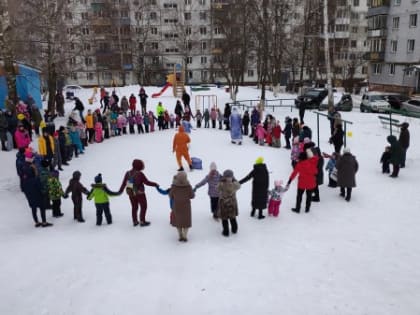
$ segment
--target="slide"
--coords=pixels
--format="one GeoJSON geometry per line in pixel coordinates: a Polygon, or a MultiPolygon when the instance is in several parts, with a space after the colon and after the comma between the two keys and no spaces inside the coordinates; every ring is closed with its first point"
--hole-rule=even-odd
{"type": "Polygon", "coordinates": [[[156,98],[161,96],[166,90],[168,87],[172,86],[172,84],[168,82],[164,85],[164,86],[160,92],[152,94],[152,98],[156,98]]]}

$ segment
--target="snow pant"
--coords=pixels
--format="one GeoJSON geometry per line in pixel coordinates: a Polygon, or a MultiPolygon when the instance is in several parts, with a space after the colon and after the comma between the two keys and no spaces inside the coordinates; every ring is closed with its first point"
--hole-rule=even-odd
{"type": "Polygon", "coordinates": [[[352,191],[352,188],[350,187],[340,187],[340,194],[341,196],[346,198],[346,200],[350,200],[352,191]]]}
{"type": "Polygon", "coordinates": [[[209,128],[209,120],[205,120],[204,124],[204,128],[209,128]]]}
{"type": "Polygon", "coordinates": [[[52,213],[53,217],[56,217],[61,215],[61,199],[56,199],[58,200],[52,200],[52,213]]]}
{"type": "Polygon", "coordinates": [[[279,215],[280,208],[281,202],[281,200],[275,200],[271,199],[269,200],[268,209],[268,215],[272,215],[276,217],[279,215]]]}
{"type": "Polygon", "coordinates": [[[138,224],[140,218],[140,223],[146,221],[145,216],[146,216],[147,206],[147,202],[146,195],[143,193],[139,193],[137,194],[129,195],[130,202],[132,207],[132,218],[133,224],[138,224]],[[138,210],[140,204],[140,216],[138,220],[138,210]]]}
{"type": "Polygon", "coordinates": [[[231,218],[229,219],[223,219],[222,222],[223,231],[222,232],[223,235],[228,236],[229,234],[229,221],[230,223],[232,233],[236,234],[238,229],[238,225],[236,219],[237,218],[231,218]]]}
{"type": "Polygon", "coordinates": [[[122,134],[127,134],[127,130],[126,127],[123,127],[122,130],[122,134]]]}
{"type": "Polygon", "coordinates": [[[299,187],[297,191],[296,204],[296,210],[299,211],[301,211],[300,210],[303,194],[306,190],[306,200],[305,211],[308,212],[309,212],[311,204],[312,198],[313,189],[299,189],[299,187]]]}
{"type": "Polygon", "coordinates": [[[328,187],[333,187],[333,188],[337,187],[337,181],[333,179],[330,177],[329,176],[329,180],[328,187]]]}
{"type": "Polygon", "coordinates": [[[109,132],[109,128],[104,128],[104,139],[109,139],[110,135],[109,132]]]}
{"type": "Polygon", "coordinates": [[[313,194],[312,201],[318,201],[316,202],[320,201],[319,192],[319,186],[317,185],[313,190],[313,194]]]}
{"type": "Polygon", "coordinates": [[[213,130],[215,127],[216,129],[216,120],[211,120],[213,130]]]}
{"type": "Polygon", "coordinates": [[[249,129],[248,125],[243,125],[243,135],[248,135],[249,131],[249,129]]]}
{"type": "MultiPolygon", "coordinates": [[[[39,223],[37,213],[37,207],[31,207],[33,219],[35,223],[39,223]]],[[[46,221],[46,214],[45,209],[44,207],[40,207],[41,219],[44,224],[46,221]]]]}
{"type": "Polygon", "coordinates": [[[147,124],[145,124],[145,132],[148,133],[149,133],[149,125],[147,124]]]}
{"type": "Polygon", "coordinates": [[[197,127],[197,128],[201,128],[201,120],[197,120],[197,125],[196,123],[197,127]]]}
{"type": "Polygon", "coordinates": [[[141,106],[142,114],[145,115],[146,113],[146,103],[143,104],[142,102],[141,106]]]}
{"type": "Polygon", "coordinates": [[[382,173],[390,173],[390,163],[388,162],[383,162],[382,165],[382,173]]]}
{"type": "Polygon", "coordinates": [[[51,203],[49,197],[48,193],[41,193],[41,196],[43,204],[44,209],[52,209],[51,203]]]}
{"type": "Polygon", "coordinates": [[[226,119],[225,117],[225,127],[226,125],[225,130],[230,130],[230,123],[229,118],[226,119]]]}
{"type": "Polygon", "coordinates": [[[189,228],[180,228],[178,227],[177,229],[180,241],[182,239],[187,239],[187,235],[188,231],[189,228]]]}
{"type": "Polygon", "coordinates": [[[134,134],[135,132],[134,125],[131,125],[130,123],[129,128],[129,132],[130,134],[134,134]]]}
{"type": "Polygon", "coordinates": [[[285,148],[288,149],[292,148],[291,147],[290,142],[290,137],[286,137],[285,135],[285,140],[286,144],[285,148]]]}
{"type": "Polygon", "coordinates": [[[399,173],[400,167],[401,166],[397,163],[393,163],[392,166],[393,164],[393,170],[391,176],[393,177],[397,177],[399,173]]]}
{"type": "Polygon", "coordinates": [[[334,144],[335,152],[339,154],[340,154],[341,149],[343,145],[344,144],[334,144]]]}
{"type": "Polygon", "coordinates": [[[74,207],[74,220],[79,220],[77,221],[83,220],[82,209],[82,198],[72,198],[73,203],[74,207]]]}
{"type": "Polygon", "coordinates": [[[304,105],[301,104],[299,109],[299,113],[300,123],[303,124],[304,124],[304,120],[305,110],[304,105]]]}
{"type": "Polygon", "coordinates": [[[1,141],[1,150],[3,151],[7,151],[6,142],[7,142],[6,139],[2,138],[1,141]]]}
{"type": "Polygon", "coordinates": [[[223,121],[221,120],[219,120],[219,129],[221,130],[222,129],[222,125],[223,121]]]}
{"type": "Polygon", "coordinates": [[[87,130],[87,134],[89,143],[93,143],[94,142],[95,134],[95,130],[92,128],[88,128],[87,130]]]}
{"type": "Polygon", "coordinates": [[[176,157],[178,165],[181,169],[182,165],[182,163],[181,158],[184,157],[184,158],[187,162],[190,167],[192,165],[192,161],[189,155],[189,154],[188,150],[177,150],[176,153],[176,157]]]}
{"type": "Polygon", "coordinates": [[[219,197],[210,197],[211,211],[213,215],[217,215],[218,207],[219,197]]]}
{"type": "Polygon", "coordinates": [[[142,124],[137,124],[137,129],[139,134],[142,133],[144,133],[144,130],[142,124]]]}
{"type": "Polygon", "coordinates": [[[403,148],[402,152],[402,156],[401,160],[400,167],[403,168],[405,167],[406,159],[406,155],[407,149],[405,148],[403,148]]]}
{"type": "Polygon", "coordinates": [[[106,217],[107,224],[112,224],[112,216],[110,211],[109,202],[105,203],[97,203],[95,204],[96,210],[96,225],[100,225],[102,224],[103,214],[105,214],[105,219],[106,217]]]}

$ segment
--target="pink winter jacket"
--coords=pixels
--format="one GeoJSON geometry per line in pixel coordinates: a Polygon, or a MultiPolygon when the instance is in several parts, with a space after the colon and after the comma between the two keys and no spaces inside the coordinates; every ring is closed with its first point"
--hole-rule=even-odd
{"type": "Polygon", "coordinates": [[[256,135],[259,140],[261,140],[265,138],[266,132],[266,131],[262,125],[258,125],[255,132],[256,132],[256,135]]]}
{"type": "Polygon", "coordinates": [[[17,149],[28,147],[31,142],[29,134],[25,129],[22,133],[19,129],[17,129],[14,134],[17,147],[19,148],[17,149]]]}

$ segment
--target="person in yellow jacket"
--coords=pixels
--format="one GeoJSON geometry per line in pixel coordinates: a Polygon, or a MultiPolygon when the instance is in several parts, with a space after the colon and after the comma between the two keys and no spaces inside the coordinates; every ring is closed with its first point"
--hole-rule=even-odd
{"type": "Polygon", "coordinates": [[[173,141],[173,152],[176,152],[176,157],[179,167],[178,171],[183,171],[182,163],[181,158],[184,157],[184,158],[188,163],[190,170],[192,169],[192,161],[189,155],[188,148],[188,144],[190,143],[190,139],[188,135],[185,131],[183,126],[182,125],[178,127],[178,133],[175,134],[173,141]]]}
{"type": "Polygon", "coordinates": [[[42,131],[42,135],[38,139],[38,152],[43,158],[44,159],[49,161],[52,162],[54,157],[55,147],[54,138],[50,135],[46,129],[45,127],[42,131]]]}
{"type": "Polygon", "coordinates": [[[89,109],[85,118],[86,124],[85,122],[87,132],[88,134],[88,139],[89,143],[93,143],[94,139],[95,132],[94,128],[95,120],[94,122],[94,117],[91,110],[89,109]]]}

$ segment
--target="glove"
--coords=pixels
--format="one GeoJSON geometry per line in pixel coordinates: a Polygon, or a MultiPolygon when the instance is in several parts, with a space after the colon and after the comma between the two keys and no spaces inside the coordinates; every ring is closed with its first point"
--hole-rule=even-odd
{"type": "Polygon", "coordinates": [[[290,186],[291,182],[291,180],[289,179],[286,186],[290,186]]]}
{"type": "Polygon", "coordinates": [[[193,189],[194,194],[196,192],[197,188],[195,186],[193,189]]]}
{"type": "Polygon", "coordinates": [[[67,193],[66,195],[65,193],[63,196],[64,199],[67,199],[68,197],[67,193]]]}

